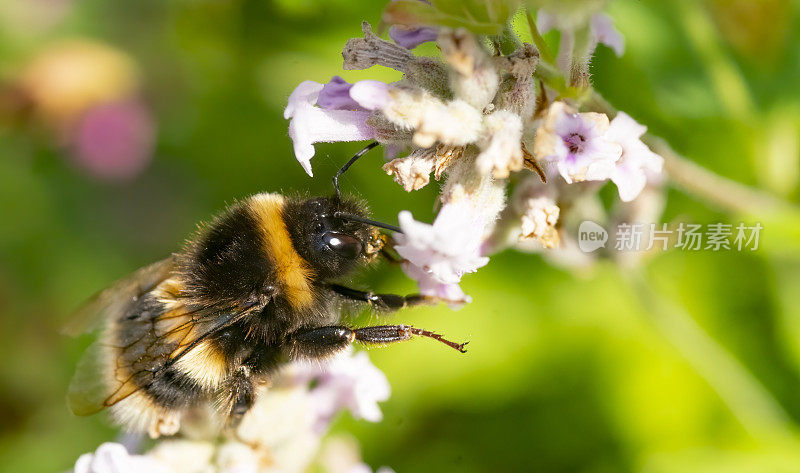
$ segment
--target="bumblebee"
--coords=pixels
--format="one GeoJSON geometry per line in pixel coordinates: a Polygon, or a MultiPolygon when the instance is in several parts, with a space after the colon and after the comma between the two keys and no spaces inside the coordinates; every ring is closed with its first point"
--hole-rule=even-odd
{"type": "MultiPolygon", "coordinates": [[[[215,404],[229,424],[236,424],[253,404],[257,387],[269,381],[285,363],[300,359],[322,359],[342,350],[354,342],[381,345],[410,339],[414,335],[433,338],[463,352],[465,344],[453,343],[432,332],[405,325],[387,325],[352,328],[339,322],[346,304],[365,304],[378,311],[393,311],[412,305],[437,303],[441,300],[432,296],[380,294],[352,289],[336,282],[382,254],[388,237],[377,228],[400,229],[370,220],[362,205],[340,196],[337,178],[374,143],[352,158],[334,177],[336,193],[333,197],[290,198],[274,193],[257,194],[230,206],[203,228],[177,254],[139,270],[101,293],[86,305],[80,318],[103,322],[102,334],[82,358],[69,389],[68,402],[73,413],[84,416],[108,408],[113,420],[131,431],[148,433],[153,438],[177,433],[182,415],[205,401],[215,404]]],[[[67,331],[77,332],[77,324],[67,331]]]]}

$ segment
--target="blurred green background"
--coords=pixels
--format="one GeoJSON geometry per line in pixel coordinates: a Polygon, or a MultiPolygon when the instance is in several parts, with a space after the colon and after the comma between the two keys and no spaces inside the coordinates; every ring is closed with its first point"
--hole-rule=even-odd
{"type": "MultiPolygon", "coordinates": [[[[324,83],[331,77],[397,79],[391,70],[341,72],[340,50],[348,38],[360,35],[361,19],[377,24],[384,3],[361,0],[136,0],[2,0],[0,8],[0,306],[0,470],[12,472],[59,471],[116,434],[101,416],[76,419],[65,407],[64,394],[76,360],[89,339],[68,340],[57,332],[79,302],[120,276],[176,250],[197,224],[233,200],[259,191],[329,193],[331,174],[360,146],[356,144],[318,145],[312,180],[294,160],[282,110],[293,87],[306,78],[324,83]],[[135,162],[129,170],[100,169],[80,140],[93,136],[75,110],[104,100],[131,105],[107,125],[138,150],[120,155],[135,162]],[[40,58],[63,53],[65,43],[72,54],[93,56],[87,71],[105,77],[100,97],[63,98],[74,90],[60,91],[40,58]]],[[[796,246],[769,245],[770,227],[761,232],[764,249],[753,252],[664,252],[646,265],[647,286],[634,281],[608,262],[580,275],[550,266],[540,256],[505,252],[463,283],[475,301],[457,313],[441,306],[398,313],[393,320],[414,323],[471,343],[465,356],[422,341],[369,352],[374,362],[386,373],[394,389],[382,423],[371,424],[342,415],[334,430],[352,432],[361,442],[365,462],[401,471],[686,472],[800,472],[800,259],[796,246]]],[[[621,59],[601,46],[592,65],[595,87],[612,103],[669,140],[680,153],[716,172],[797,203],[800,153],[800,25],[796,0],[614,0],[608,9],[626,38],[627,52],[621,59]]],[[[411,209],[419,220],[430,220],[436,185],[408,195],[379,169],[379,156],[360,163],[343,180],[343,187],[368,199],[377,218],[392,222],[400,209],[411,209]]],[[[736,223],[741,220],[671,188],[664,221],[736,223]]],[[[382,265],[359,278],[360,283],[385,291],[412,292],[415,286],[395,268],[382,265]]]]}

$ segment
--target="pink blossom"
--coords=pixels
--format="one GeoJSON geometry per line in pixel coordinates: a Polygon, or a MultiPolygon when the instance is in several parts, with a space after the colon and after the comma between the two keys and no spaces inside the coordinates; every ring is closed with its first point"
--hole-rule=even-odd
{"type": "Polygon", "coordinates": [[[663,163],[663,158],[650,150],[639,138],[646,132],[646,127],[638,123],[624,112],[619,112],[611,122],[607,134],[609,140],[619,143],[622,147],[622,155],[610,177],[617,187],[621,200],[627,202],[636,198],[644,188],[649,178],[651,179],[662,171],[663,163]]]}
{"type": "Polygon", "coordinates": [[[458,284],[463,274],[475,271],[488,263],[489,258],[480,255],[480,248],[487,222],[476,211],[474,207],[465,202],[447,203],[442,207],[433,224],[422,223],[414,220],[410,212],[404,211],[399,214],[399,224],[404,233],[394,236],[397,242],[395,249],[406,261],[403,268],[408,276],[418,281],[420,292],[429,295],[435,295],[456,301],[465,299],[458,284]]]}
{"type": "Polygon", "coordinates": [[[100,180],[129,180],[139,175],[147,166],[151,159],[155,138],[155,127],[148,111],[140,104],[134,101],[124,101],[97,106],[88,110],[78,123],[73,136],[72,149],[75,162],[88,173],[100,180]]]}
{"type": "Polygon", "coordinates": [[[388,400],[390,393],[390,386],[384,374],[370,362],[368,355],[362,351],[354,354],[351,349],[322,362],[314,361],[296,362],[292,381],[309,383],[315,380],[315,385],[310,389],[311,404],[315,410],[315,430],[321,433],[325,431],[333,418],[339,411],[347,408],[355,418],[376,422],[382,420],[382,414],[377,402],[388,400]]]}
{"type": "Polygon", "coordinates": [[[352,86],[336,75],[329,83],[324,85],[313,81],[305,81],[298,85],[289,97],[288,104],[284,112],[284,118],[290,119],[289,134],[293,141],[295,156],[309,175],[313,176],[310,161],[315,154],[314,143],[321,142],[358,141],[375,138],[375,131],[365,122],[373,109],[380,108],[388,99],[388,85],[377,81],[362,81],[352,86]]]}

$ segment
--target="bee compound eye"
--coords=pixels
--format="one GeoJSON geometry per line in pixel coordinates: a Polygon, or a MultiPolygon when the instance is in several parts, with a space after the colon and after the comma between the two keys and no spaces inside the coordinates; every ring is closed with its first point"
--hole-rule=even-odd
{"type": "Polygon", "coordinates": [[[326,246],[342,257],[353,259],[358,258],[362,252],[362,244],[360,240],[350,235],[337,232],[325,232],[323,236],[323,240],[326,246]]]}

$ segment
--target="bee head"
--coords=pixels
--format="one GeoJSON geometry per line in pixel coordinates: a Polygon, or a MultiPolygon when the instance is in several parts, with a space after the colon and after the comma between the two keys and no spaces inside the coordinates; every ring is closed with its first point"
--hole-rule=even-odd
{"type": "Polygon", "coordinates": [[[375,256],[382,246],[380,235],[375,226],[368,223],[364,207],[354,201],[334,197],[330,198],[315,198],[297,202],[287,206],[285,216],[295,248],[302,257],[311,264],[320,277],[335,277],[345,275],[359,265],[375,256]]]}

